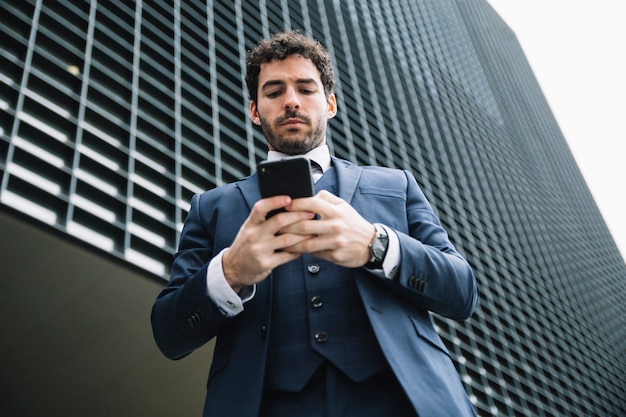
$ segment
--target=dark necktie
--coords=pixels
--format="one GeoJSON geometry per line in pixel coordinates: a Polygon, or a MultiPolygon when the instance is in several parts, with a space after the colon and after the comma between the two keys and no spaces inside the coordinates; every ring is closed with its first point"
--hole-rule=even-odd
{"type": "Polygon", "coordinates": [[[316,162],[312,160],[311,161],[311,172],[314,182],[316,182],[322,177],[323,173],[321,166],[316,162]]]}

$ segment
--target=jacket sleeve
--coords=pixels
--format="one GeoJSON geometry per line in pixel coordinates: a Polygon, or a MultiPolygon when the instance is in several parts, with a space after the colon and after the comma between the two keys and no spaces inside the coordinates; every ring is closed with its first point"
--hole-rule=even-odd
{"type": "Polygon", "coordinates": [[[403,296],[420,308],[428,310],[448,318],[463,320],[469,318],[475,310],[478,299],[478,292],[476,278],[469,264],[454,247],[412,174],[404,170],[407,181],[406,198],[406,214],[408,225],[407,231],[396,230],[400,244],[401,262],[394,281],[395,287],[399,286],[403,296]]]}
{"type": "Polygon", "coordinates": [[[174,258],[170,281],[157,297],[152,309],[151,320],[154,338],[160,350],[170,359],[180,359],[203,345],[216,335],[219,330],[236,319],[225,317],[207,295],[207,282],[206,277],[208,264],[219,251],[214,242],[215,226],[209,218],[206,223],[201,215],[213,212],[210,204],[205,205],[201,204],[202,199],[215,200],[219,199],[218,194],[210,192],[194,196],[191,202],[191,207],[182,232],[177,253],[174,258]]]}

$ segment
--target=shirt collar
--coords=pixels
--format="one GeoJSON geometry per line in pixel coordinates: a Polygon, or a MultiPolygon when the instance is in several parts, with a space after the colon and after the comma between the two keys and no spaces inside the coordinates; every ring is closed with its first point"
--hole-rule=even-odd
{"type": "MultiPolygon", "coordinates": [[[[313,149],[306,154],[302,155],[308,159],[317,163],[321,167],[323,174],[330,168],[331,164],[331,159],[329,149],[327,145],[322,145],[313,149]]],[[[279,160],[289,157],[291,156],[277,151],[268,151],[267,160],[272,161],[279,160]]]]}

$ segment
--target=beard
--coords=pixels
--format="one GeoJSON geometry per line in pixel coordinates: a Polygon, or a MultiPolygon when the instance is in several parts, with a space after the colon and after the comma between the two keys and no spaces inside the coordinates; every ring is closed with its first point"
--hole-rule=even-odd
{"type": "MultiPolygon", "coordinates": [[[[326,121],[322,118],[319,119],[312,130],[307,132],[300,132],[301,128],[288,129],[288,133],[284,134],[277,134],[275,130],[267,120],[259,115],[262,130],[268,143],[273,150],[289,155],[302,155],[319,146],[324,143],[326,132],[326,121]]],[[[276,127],[280,126],[283,122],[291,118],[297,118],[310,125],[311,119],[307,116],[294,112],[287,112],[273,123],[276,127]]]]}

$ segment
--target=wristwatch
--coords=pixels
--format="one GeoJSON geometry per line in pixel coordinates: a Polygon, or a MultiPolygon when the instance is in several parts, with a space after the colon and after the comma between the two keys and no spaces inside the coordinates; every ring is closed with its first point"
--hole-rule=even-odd
{"type": "Polygon", "coordinates": [[[374,223],[376,234],[374,238],[369,245],[370,255],[370,259],[364,266],[369,269],[382,269],[382,265],[386,255],[388,248],[389,242],[389,238],[387,233],[384,227],[378,223],[374,223]]]}

